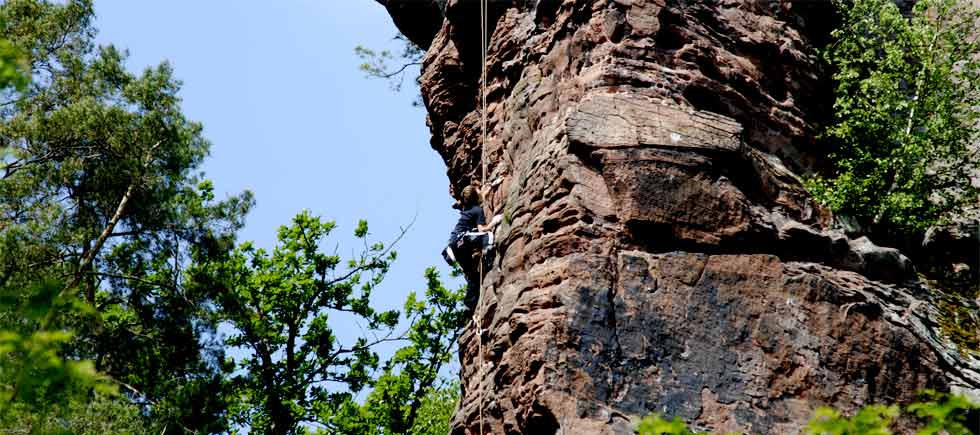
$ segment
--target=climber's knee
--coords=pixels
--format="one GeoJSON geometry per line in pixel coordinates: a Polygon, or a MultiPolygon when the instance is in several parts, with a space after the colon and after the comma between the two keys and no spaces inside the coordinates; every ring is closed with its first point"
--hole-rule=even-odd
{"type": "Polygon", "coordinates": [[[445,248],[442,252],[442,256],[449,266],[456,266],[457,262],[455,254],[451,245],[445,248]]]}

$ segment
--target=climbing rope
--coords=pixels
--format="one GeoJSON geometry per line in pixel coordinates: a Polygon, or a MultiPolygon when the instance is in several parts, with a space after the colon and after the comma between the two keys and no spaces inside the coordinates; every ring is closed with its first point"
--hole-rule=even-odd
{"type": "MultiPolygon", "coordinates": [[[[481,40],[481,57],[482,63],[481,86],[481,169],[481,191],[486,185],[487,160],[486,162],[487,126],[486,100],[487,78],[488,27],[488,5],[487,0],[480,0],[481,40]]],[[[480,255],[477,315],[474,319],[475,331],[477,336],[479,357],[478,376],[479,434],[484,435],[484,418],[483,405],[485,393],[483,386],[484,380],[484,368],[483,339],[482,322],[484,314],[483,291],[484,258],[485,252],[480,255]]]]}
{"type": "MultiPolygon", "coordinates": [[[[482,327],[481,325],[483,313],[483,308],[482,295],[478,295],[478,317],[474,322],[478,343],[479,364],[478,371],[478,386],[477,390],[479,410],[479,433],[483,435],[484,426],[483,403],[485,395],[483,386],[484,376],[484,361],[482,341],[482,327]]],[[[479,281],[480,285],[480,290],[482,293],[483,267],[483,259],[481,256],[479,269],[480,277],[479,281]]]]}
{"type": "Polygon", "coordinates": [[[480,0],[481,30],[481,58],[482,62],[481,85],[481,146],[481,189],[486,186],[487,167],[486,152],[486,146],[488,138],[487,125],[487,86],[488,40],[488,0],[480,0]]]}

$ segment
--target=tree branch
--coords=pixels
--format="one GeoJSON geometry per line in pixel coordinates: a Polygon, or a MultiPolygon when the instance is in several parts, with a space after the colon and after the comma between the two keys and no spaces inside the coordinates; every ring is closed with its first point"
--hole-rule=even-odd
{"type": "MultiPolygon", "coordinates": [[[[322,304],[320,300],[327,289],[331,288],[336,285],[351,278],[356,274],[370,269],[372,265],[376,265],[376,261],[371,261],[370,263],[362,266],[358,266],[352,269],[342,276],[329,280],[321,279],[320,287],[311,299],[311,305],[304,305],[304,311],[308,311],[311,306],[316,306],[322,304]]],[[[381,259],[388,255],[406,234],[409,229],[413,226],[417,218],[417,213],[405,227],[401,227],[399,235],[389,244],[385,250],[373,256],[373,259],[381,259]]]]}
{"type": "Polygon", "coordinates": [[[421,62],[411,62],[405,64],[397,70],[389,73],[380,74],[382,73],[377,74],[377,77],[387,79],[391,78],[404,72],[407,68],[412,66],[421,65],[421,62]]]}
{"type": "Polygon", "coordinates": [[[175,285],[152,281],[132,276],[123,275],[93,271],[83,272],[87,275],[118,279],[127,280],[149,285],[175,291],[175,293],[178,289],[175,285]]]}

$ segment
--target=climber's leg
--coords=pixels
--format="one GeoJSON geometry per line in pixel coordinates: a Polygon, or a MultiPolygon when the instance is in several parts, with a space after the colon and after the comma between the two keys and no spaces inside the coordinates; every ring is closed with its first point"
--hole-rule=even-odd
{"type": "Polygon", "coordinates": [[[466,287],[463,300],[465,308],[465,316],[470,317],[477,303],[479,292],[479,264],[475,261],[474,257],[478,256],[476,250],[465,235],[456,240],[452,241],[449,245],[442,253],[443,257],[450,266],[458,266],[463,273],[463,275],[466,280],[466,287]]]}
{"type": "Polygon", "coordinates": [[[482,279],[481,273],[484,274],[492,268],[494,253],[491,233],[483,232],[474,232],[464,235],[466,250],[467,263],[463,270],[467,278],[467,290],[464,299],[465,304],[469,313],[472,313],[478,303],[480,295],[482,279]]]}
{"type": "Polygon", "coordinates": [[[466,279],[467,284],[463,301],[466,309],[466,317],[470,317],[477,306],[480,294],[481,277],[479,273],[489,270],[492,266],[493,252],[489,233],[470,232],[463,235],[460,239],[453,243],[443,252],[443,256],[450,265],[458,264],[466,279]]]}
{"type": "Polygon", "coordinates": [[[470,317],[473,313],[477,305],[480,291],[480,286],[478,274],[463,273],[466,277],[467,284],[463,302],[466,308],[466,317],[470,317]]]}
{"type": "Polygon", "coordinates": [[[457,262],[453,248],[453,244],[448,245],[442,252],[442,256],[449,266],[456,266],[457,262]]]}

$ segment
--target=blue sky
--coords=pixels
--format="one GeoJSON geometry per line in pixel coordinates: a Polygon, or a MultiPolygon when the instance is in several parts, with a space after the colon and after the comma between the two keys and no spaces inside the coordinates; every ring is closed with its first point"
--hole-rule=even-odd
{"type": "Polygon", "coordinates": [[[392,38],[398,33],[382,7],[372,0],[315,0],[221,2],[180,0],[157,2],[123,0],[99,0],[95,2],[100,43],[111,43],[130,51],[129,67],[137,71],[167,59],[183,82],[183,106],[188,117],[204,123],[206,136],[213,142],[212,154],[204,168],[219,192],[231,194],[250,188],[258,200],[241,238],[269,248],[275,243],[275,229],[303,209],[339,222],[341,252],[359,217],[368,220],[375,238],[389,240],[417,214],[416,223],[400,244],[398,261],[379,293],[379,302],[400,305],[409,289],[423,289],[422,271],[428,266],[443,263],[438,254],[455,219],[443,162],[429,146],[424,109],[411,106],[417,92],[413,84],[400,93],[393,93],[384,82],[364,78],[352,49],[359,44],[372,48],[400,48],[392,38]]]}
{"type": "MultiPolygon", "coordinates": [[[[394,94],[384,82],[364,78],[353,50],[358,44],[371,48],[401,48],[393,38],[397,32],[383,8],[372,0],[295,0],[230,2],[178,0],[158,1],[96,0],[98,41],[130,50],[129,67],[137,71],[167,59],[184,85],[182,94],[186,116],[204,124],[206,136],[213,142],[212,154],[203,167],[219,193],[233,194],[250,188],[258,201],[240,238],[270,249],[274,245],[276,228],[304,209],[338,222],[339,229],[326,248],[331,249],[339,242],[341,254],[350,253],[358,246],[348,242],[359,218],[368,219],[373,237],[381,241],[390,240],[417,215],[415,223],[398,247],[399,259],[372,298],[383,308],[400,308],[409,290],[424,290],[423,270],[432,265],[444,266],[439,253],[456,218],[442,160],[430,149],[424,109],[411,106],[418,91],[413,84],[394,94]]],[[[355,325],[345,322],[334,325],[340,332],[357,333],[355,325]]]]}

